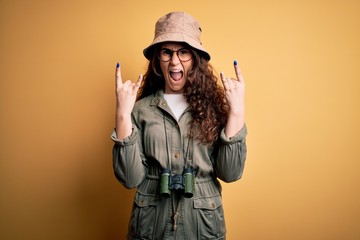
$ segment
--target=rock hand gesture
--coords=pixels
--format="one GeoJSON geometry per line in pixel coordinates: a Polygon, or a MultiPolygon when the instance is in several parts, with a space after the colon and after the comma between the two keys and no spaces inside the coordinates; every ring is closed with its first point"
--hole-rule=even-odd
{"type": "Polygon", "coordinates": [[[245,92],[245,83],[242,74],[238,65],[236,61],[234,61],[234,66],[236,77],[236,79],[231,78],[227,77],[222,72],[220,75],[224,87],[226,99],[229,105],[230,109],[229,116],[225,131],[226,136],[230,138],[236,134],[243,127],[245,120],[245,108],[244,104],[245,92]]]}
{"type": "Polygon", "coordinates": [[[138,90],[141,84],[143,78],[142,73],[139,77],[136,83],[134,83],[128,80],[123,83],[122,79],[121,74],[120,64],[118,63],[116,67],[115,76],[115,82],[116,104],[116,129],[117,139],[121,140],[125,138],[130,135],[132,130],[131,113],[135,103],[138,90]]]}

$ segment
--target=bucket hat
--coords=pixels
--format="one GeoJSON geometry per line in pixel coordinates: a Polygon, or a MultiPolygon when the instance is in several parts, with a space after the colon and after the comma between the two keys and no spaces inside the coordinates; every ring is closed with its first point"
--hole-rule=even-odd
{"type": "Polygon", "coordinates": [[[144,55],[149,61],[154,53],[154,45],[165,42],[183,42],[200,51],[200,53],[205,59],[210,60],[210,54],[206,51],[202,45],[201,40],[201,34],[202,30],[198,21],[194,17],[187,13],[178,11],[174,11],[169,13],[162,17],[156,22],[155,27],[155,33],[153,41],[148,47],[143,50],[144,55]]]}

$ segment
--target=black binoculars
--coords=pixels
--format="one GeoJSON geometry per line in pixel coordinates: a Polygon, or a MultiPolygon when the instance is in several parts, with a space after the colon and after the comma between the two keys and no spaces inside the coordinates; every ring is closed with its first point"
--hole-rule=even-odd
{"type": "Polygon", "coordinates": [[[172,190],[174,190],[179,191],[177,190],[183,191],[183,193],[184,197],[189,198],[193,197],[194,185],[194,176],[193,172],[191,168],[186,168],[183,173],[183,175],[179,175],[179,174],[172,175],[170,169],[164,169],[161,176],[160,181],[160,194],[161,196],[166,198],[170,197],[171,191],[172,190]]]}

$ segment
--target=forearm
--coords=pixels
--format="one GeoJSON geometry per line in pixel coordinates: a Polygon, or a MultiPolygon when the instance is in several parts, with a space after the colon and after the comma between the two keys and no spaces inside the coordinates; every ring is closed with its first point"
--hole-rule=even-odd
{"type": "Polygon", "coordinates": [[[115,175],[119,181],[121,183],[127,188],[132,188],[137,187],[144,177],[145,173],[145,167],[142,161],[139,144],[137,140],[139,136],[139,132],[134,128],[129,136],[122,140],[117,139],[115,131],[113,133],[111,138],[115,143],[113,149],[113,167],[115,175]]]}
{"type": "Polygon", "coordinates": [[[126,114],[126,115],[120,113],[120,111],[116,111],[116,117],[115,122],[116,133],[117,139],[122,140],[129,136],[131,134],[132,130],[132,125],[131,116],[130,114],[126,114]]]}
{"type": "Polygon", "coordinates": [[[240,111],[236,112],[237,113],[230,112],[229,116],[225,130],[225,133],[228,138],[231,138],[241,130],[245,123],[245,118],[244,107],[242,107],[240,111]]]}
{"type": "Polygon", "coordinates": [[[225,135],[225,131],[222,132],[220,136],[220,143],[219,148],[216,159],[216,173],[219,178],[225,182],[232,182],[238,180],[242,175],[244,167],[247,151],[246,145],[246,141],[247,129],[245,123],[239,132],[230,139],[225,135]]]}

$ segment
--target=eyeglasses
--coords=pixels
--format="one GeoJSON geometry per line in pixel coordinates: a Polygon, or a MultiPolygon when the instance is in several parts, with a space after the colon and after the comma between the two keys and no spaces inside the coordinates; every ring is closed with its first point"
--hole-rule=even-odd
{"type": "Polygon", "coordinates": [[[162,48],[159,53],[158,56],[160,61],[167,62],[171,60],[173,56],[174,53],[176,53],[180,61],[185,62],[189,61],[192,57],[192,55],[191,51],[185,48],[182,48],[176,51],[166,48],[162,48]]]}

